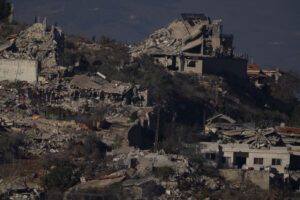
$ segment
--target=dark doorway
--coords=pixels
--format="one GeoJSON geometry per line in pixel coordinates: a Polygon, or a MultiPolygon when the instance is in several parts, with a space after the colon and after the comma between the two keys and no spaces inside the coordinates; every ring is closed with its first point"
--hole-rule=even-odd
{"type": "Polygon", "coordinates": [[[296,155],[291,155],[290,158],[290,165],[289,169],[292,170],[300,170],[300,156],[296,155]]]}
{"type": "Polygon", "coordinates": [[[174,56],[172,56],[172,67],[173,67],[177,68],[176,63],[176,57],[174,56]]]}
{"type": "Polygon", "coordinates": [[[238,168],[242,168],[243,165],[246,164],[246,160],[249,155],[248,153],[244,152],[234,152],[234,166],[235,164],[238,168]]]}

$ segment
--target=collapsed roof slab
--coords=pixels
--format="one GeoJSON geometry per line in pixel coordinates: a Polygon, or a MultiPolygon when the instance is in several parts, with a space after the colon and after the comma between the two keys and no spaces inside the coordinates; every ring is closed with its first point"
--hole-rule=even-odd
{"type": "Polygon", "coordinates": [[[203,39],[201,38],[198,39],[189,43],[183,47],[182,48],[181,50],[184,51],[186,51],[198,46],[203,44],[203,39]]]}

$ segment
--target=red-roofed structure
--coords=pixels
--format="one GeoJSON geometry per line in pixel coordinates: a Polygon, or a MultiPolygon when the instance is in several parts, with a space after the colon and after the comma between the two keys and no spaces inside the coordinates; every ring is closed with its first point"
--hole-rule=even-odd
{"type": "Polygon", "coordinates": [[[293,134],[299,134],[300,136],[300,129],[299,128],[291,127],[287,127],[283,128],[280,128],[279,131],[280,133],[293,134]]]}
{"type": "Polygon", "coordinates": [[[266,74],[263,73],[260,69],[258,65],[259,64],[248,64],[247,67],[247,73],[248,77],[259,78],[263,78],[267,77],[266,74]]]}

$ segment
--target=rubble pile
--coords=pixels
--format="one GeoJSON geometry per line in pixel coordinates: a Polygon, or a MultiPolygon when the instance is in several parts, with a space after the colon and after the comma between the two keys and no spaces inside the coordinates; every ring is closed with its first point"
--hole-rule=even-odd
{"type": "Polygon", "coordinates": [[[0,179],[0,197],[1,199],[6,197],[7,198],[8,193],[9,195],[9,199],[18,199],[29,200],[38,199],[43,191],[43,190],[38,184],[29,182],[22,178],[16,177],[12,180],[4,180],[0,179]]]}
{"type": "MultiPolygon", "coordinates": [[[[115,81],[111,82],[102,79],[97,76],[91,77],[84,75],[71,77],[57,77],[53,79],[48,79],[46,83],[31,85],[25,82],[10,83],[6,81],[1,82],[0,105],[1,114],[0,119],[0,126],[6,128],[10,132],[18,132],[24,136],[25,145],[19,148],[27,151],[31,155],[40,155],[63,152],[68,146],[67,144],[74,142],[85,136],[89,130],[99,131],[102,139],[112,146],[118,139],[127,140],[128,126],[128,116],[133,112],[141,111],[147,104],[147,90],[142,89],[135,85],[115,81]],[[121,127],[112,126],[110,130],[103,130],[105,121],[106,124],[117,123],[126,124],[121,127]],[[100,107],[105,108],[100,116],[97,112],[100,107]]],[[[138,115],[141,119],[144,117],[138,115]]]]}
{"type": "MultiPolygon", "coordinates": [[[[21,149],[32,155],[43,155],[49,153],[56,153],[63,152],[67,148],[69,143],[75,142],[88,135],[90,130],[98,130],[100,135],[104,142],[108,143],[109,145],[113,145],[118,135],[123,139],[126,139],[126,135],[130,126],[126,125],[127,121],[121,123],[125,123],[125,125],[121,127],[115,127],[114,124],[110,130],[103,130],[95,124],[96,129],[92,126],[87,126],[90,122],[86,118],[87,122],[74,120],[68,121],[55,120],[50,118],[44,120],[43,114],[39,115],[33,113],[32,108],[28,106],[24,112],[14,113],[9,112],[4,116],[1,117],[1,126],[5,128],[9,131],[17,132],[24,135],[24,146],[18,147],[21,149]]],[[[115,110],[115,112],[107,112],[104,117],[113,123],[116,118],[119,124],[123,118],[121,108],[116,108],[114,109],[110,108],[110,110],[115,110]]],[[[101,123],[104,121],[97,120],[101,123]]],[[[126,116],[125,119],[129,119],[126,116]]]]}
{"type": "Polygon", "coordinates": [[[234,120],[227,116],[222,114],[219,114],[207,120],[207,124],[205,126],[205,134],[215,134],[221,139],[223,143],[229,143],[231,142],[249,144],[253,148],[258,148],[282,145],[282,141],[280,135],[275,128],[256,129],[255,124],[253,123],[249,123],[239,124],[234,120]]]}
{"type": "Polygon", "coordinates": [[[128,168],[132,167],[131,164],[132,164],[131,160],[133,159],[137,161],[136,166],[132,166],[137,168],[139,176],[145,176],[150,173],[151,173],[154,167],[173,166],[175,171],[176,175],[181,175],[184,173],[189,173],[193,171],[185,157],[180,155],[170,155],[166,154],[162,151],[157,153],[152,153],[138,149],[134,149],[133,147],[129,147],[125,148],[118,149],[112,152],[113,162],[115,162],[115,166],[123,166],[128,168]]]}
{"type": "Polygon", "coordinates": [[[51,28],[47,27],[47,20],[45,19],[43,23],[38,23],[34,24],[27,29],[23,31],[15,38],[7,42],[9,44],[4,50],[0,52],[0,57],[4,58],[17,59],[29,59],[36,60],[41,62],[41,67],[44,68],[57,66],[59,58],[63,52],[64,36],[61,29],[55,26],[51,26],[51,28]]]}
{"type": "MultiPolygon", "coordinates": [[[[203,52],[201,52],[201,55],[212,56],[231,56],[233,51],[232,45],[233,35],[228,35],[222,34],[222,26],[221,24],[222,20],[216,20],[212,22],[210,18],[203,14],[182,14],[182,18],[174,21],[165,28],[160,29],[151,34],[148,39],[146,39],[144,43],[134,46],[131,49],[132,54],[135,55],[143,54],[144,53],[152,55],[180,55],[185,52],[187,53],[197,45],[203,45],[203,52]]],[[[198,51],[200,54],[200,48],[198,51]]]]}
{"type": "Polygon", "coordinates": [[[216,178],[211,178],[207,176],[198,174],[186,157],[178,155],[167,154],[162,151],[156,153],[152,153],[148,151],[136,149],[132,147],[124,147],[108,152],[108,156],[112,156],[112,161],[116,172],[99,178],[95,180],[88,181],[84,181],[70,189],[65,194],[65,199],[77,191],[82,191],[93,188],[99,191],[98,195],[101,196],[104,190],[115,183],[119,183],[120,187],[120,194],[126,194],[121,198],[126,199],[185,199],[192,198],[192,193],[196,193],[203,188],[208,188],[212,191],[216,191],[222,189],[222,183],[216,178]],[[163,178],[163,177],[156,176],[154,172],[156,168],[171,169],[174,171],[163,178]]]}
{"type": "Polygon", "coordinates": [[[26,136],[25,141],[25,148],[30,154],[35,155],[42,155],[48,153],[56,153],[64,151],[68,147],[65,145],[77,140],[81,137],[88,133],[84,132],[80,132],[80,127],[74,121],[68,122],[63,122],[48,120],[47,121],[41,120],[37,120],[34,127],[24,132],[26,136]]]}

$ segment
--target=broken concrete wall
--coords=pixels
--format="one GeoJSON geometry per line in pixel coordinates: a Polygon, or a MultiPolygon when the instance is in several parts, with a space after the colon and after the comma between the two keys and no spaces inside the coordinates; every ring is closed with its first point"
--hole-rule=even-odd
{"type": "Polygon", "coordinates": [[[226,179],[227,180],[231,182],[243,182],[244,175],[244,171],[236,169],[220,169],[219,171],[220,175],[226,179]]]}
{"type": "Polygon", "coordinates": [[[201,157],[207,161],[203,162],[204,166],[207,166],[218,167],[220,158],[219,148],[219,144],[218,143],[208,142],[202,142],[198,145],[196,145],[196,152],[198,155],[199,153],[201,157]]]}
{"type": "Polygon", "coordinates": [[[266,171],[246,171],[235,169],[221,169],[223,170],[219,170],[220,175],[230,182],[244,182],[242,183],[250,182],[260,187],[261,189],[265,190],[269,190],[270,180],[270,172],[266,171]]]}
{"type": "Polygon", "coordinates": [[[269,190],[270,180],[270,173],[266,171],[247,171],[245,174],[245,178],[246,182],[248,180],[250,181],[261,188],[261,189],[265,190],[269,190]]]}
{"type": "Polygon", "coordinates": [[[163,65],[164,67],[168,67],[173,65],[173,61],[172,56],[166,56],[168,55],[164,56],[155,57],[157,63],[163,65]]]}
{"type": "Polygon", "coordinates": [[[34,83],[37,82],[38,67],[38,63],[37,61],[29,60],[18,60],[4,59],[0,59],[0,80],[17,81],[26,81],[30,83],[34,83]]]}
{"type": "Polygon", "coordinates": [[[200,75],[202,75],[203,71],[203,60],[191,59],[185,59],[184,62],[184,69],[183,71],[185,72],[189,72],[196,73],[200,75]]]}

